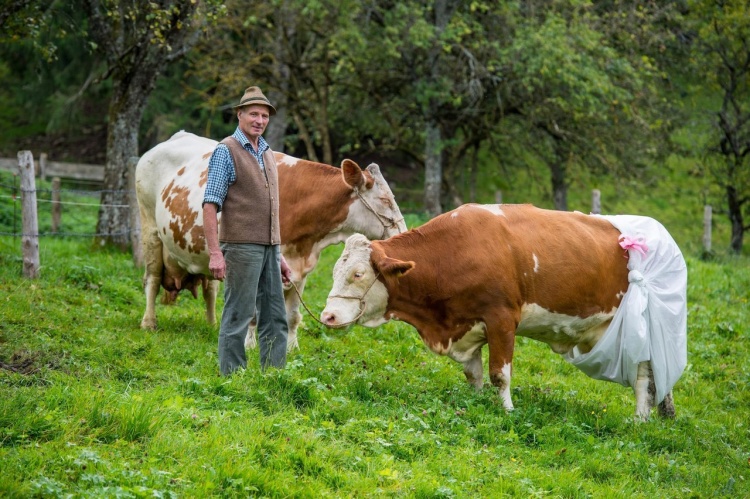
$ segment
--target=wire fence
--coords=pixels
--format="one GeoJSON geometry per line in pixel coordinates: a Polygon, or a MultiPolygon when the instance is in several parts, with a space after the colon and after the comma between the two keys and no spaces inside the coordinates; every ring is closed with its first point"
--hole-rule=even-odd
{"type": "MultiPolygon", "coordinates": [[[[134,187],[135,168],[138,158],[134,157],[128,159],[128,190],[61,188],[61,178],[55,176],[51,182],[35,178],[34,160],[30,151],[20,151],[18,159],[19,173],[0,175],[0,237],[20,238],[24,256],[25,273],[29,276],[35,276],[38,263],[38,239],[44,237],[63,238],[67,237],[107,239],[122,242],[129,241],[136,265],[142,265],[142,253],[140,241],[140,220],[134,187]],[[113,219],[125,221],[122,229],[109,232],[100,232],[98,223],[103,209],[110,210],[126,210],[113,219]]],[[[703,254],[711,254],[712,224],[712,208],[706,204],[704,212],[704,224],[703,254]]],[[[601,213],[601,192],[595,188],[592,192],[592,213],[601,213]]],[[[495,195],[495,201],[502,204],[502,194],[498,191],[495,195]]],[[[71,165],[87,167],[92,165],[71,165]]]]}
{"type": "Polygon", "coordinates": [[[130,203],[101,203],[102,194],[112,194],[115,199],[130,199],[135,192],[130,190],[108,190],[38,188],[32,190],[24,189],[17,185],[0,182],[0,204],[3,208],[0,214],[0,236],[23,237],[117,237],[130,236],[136,229],[102,233],[96,231],[98,215],[101,208],[127,210],[123,215],[127,217],[132,207],[130,203]],[[36,195],[39,230],[37,234],[27,234],[22,231],[22,196],[32,193],[36,195]],[[60,213],[61,219],[55,224],[55,212],[60,213]]]}

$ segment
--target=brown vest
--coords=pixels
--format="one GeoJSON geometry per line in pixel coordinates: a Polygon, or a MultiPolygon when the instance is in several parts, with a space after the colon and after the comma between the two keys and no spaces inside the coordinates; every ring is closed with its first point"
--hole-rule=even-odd
{"type": "Polygon", "coordinates": [[[273,152],[268,148],[263,155],[265,170],[261,169],[257,159],[242,146],[234,137],[230,136],[220,142],[227,146],[233,158],[236,175],[236,182],[229,186],[223,206],[218,241],[234,243],[247,243],[280,245],[280,231],[277,169],[273,152]]]}

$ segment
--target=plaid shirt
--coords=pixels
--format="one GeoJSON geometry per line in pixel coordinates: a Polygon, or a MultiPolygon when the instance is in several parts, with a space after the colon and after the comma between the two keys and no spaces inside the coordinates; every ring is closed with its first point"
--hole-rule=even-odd
{"type": "MultiPolygon", "coordinates": [[[[222,144],[218,144],[209,160],[207,184],[203,200],[203,204],[208,203],[214,203],[217,207],[217,212],[221,211],[229,186],[235,183],[236,179],[236,175],[235,166],[230,152],[226,145],[222,144]]],[[[255,151],[252,145],[238,126],[232,136],[250,153],[257,159],[261,169],[265,169],[263,158],[263,153],[270,147],[262,136],[259,137],[258,144],[258,151],[255,151]]]]}

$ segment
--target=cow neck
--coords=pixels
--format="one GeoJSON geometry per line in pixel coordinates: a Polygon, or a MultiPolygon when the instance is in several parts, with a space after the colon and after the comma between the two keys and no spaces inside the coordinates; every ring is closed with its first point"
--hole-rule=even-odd
{"type": "MultiPolygon", "coordinates": [[[[383,281],[388,294],[388,302],[385,313],[388,318],[394,316],[399,320],[410,324],[417,329],[421,337],[432,343],[444,343],[468,330],[476,320],[463,318],[457,321],[447,322],[449,314],[441,312],[445,301],[452,297],[445,295],[443,288],[439,286],[443,278],[434,270],[429,270],[431,255],[437,250],[425,247],[425,239],[432,231],[432,227],[425,232],[421,227],[383,241],[373,241],[373,244],[378,244],[384,255],[403,260],[416,262],[416,267],[403,277],[384,277],[383,281]],[[421,254],[424,250],[428,254],[421,254]]],[[[377,270],[377,265],[371,260],[371,265],[377,270]]]]}
{"type": "Polygon", "coordinates": [[[294,247],[299,254],[309,254],[315,244],[344,223],[348,214],[348,206],[352,203],[351,190],[341,179],[341,172],[336,168],[323,164],[306,161],[300,161],[292,167],[280,166],[279,171],[280,197],[284,208],[281,214],[281,233],[282,241],[285,245],[294,247]]]}
{"type": "MultiPolygon", "coordinates": [[[[482,317],[471,318],[467,316],[454,316],[454,311],[445,311],[444,299],[429,300],[422,297],[431,295],[435,291],[428,288],[417,288],[416,282],[427,280],[425,274],[410,274],[400,278],[384,279],[388,295],[388,302],[384,316],[389,319],[395,319],[409,324],[415,328],[425,343],[431,348],[438,344],[446,348],[454,341],[460,338],[479,322],[484,322],[482,317]],[[416,301],[415,297],[422,298],[416,301]]],[[[416,268],[411,272],[417,272],[416,268]]]]}

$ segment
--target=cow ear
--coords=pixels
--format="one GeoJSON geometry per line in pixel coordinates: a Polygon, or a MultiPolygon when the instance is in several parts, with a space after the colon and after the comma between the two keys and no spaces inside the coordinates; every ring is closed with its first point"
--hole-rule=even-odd
{"type": "Polygon", "coordinates": [[[406,274],[415,267],[415,262],[411,261],[404,261],[387,256],[380,241],[370,241],[371,255],[371,261],[375,270],[379,272],[386,278],[390,277],[397,278],[406,274]]]}
{"type": "Polygon", "coordinates": [[[404,261],[389,257],[386,257],[378,263],[381,274],[387,277],[402,277],[411,271],[415,266],[415,262],[411,261],[404,261]]]}
{"type": "Polygon", "coordinates": [[[352,188],[363,187],[366,181],[365,177],[362,170],[357,163],[349,159],[344,159],[341,165],[342,173],[344,182],[352,188]]]}

